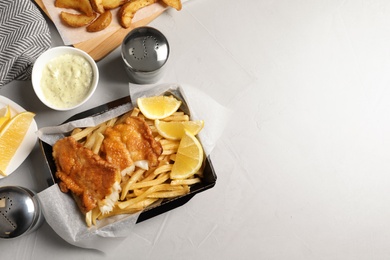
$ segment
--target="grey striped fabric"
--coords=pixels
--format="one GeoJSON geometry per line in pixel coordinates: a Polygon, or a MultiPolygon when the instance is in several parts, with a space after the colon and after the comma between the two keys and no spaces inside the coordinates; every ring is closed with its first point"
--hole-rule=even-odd
{"type": "Polygon", "coordinates": [[[31,78],[32,65],[36,59],[41,53],[50,48],[51,42],[50,32],[47,23],[36,5],[30,0],[0,0],[0,88],[14,79],[23,80],[27,80],[31,78]]]}

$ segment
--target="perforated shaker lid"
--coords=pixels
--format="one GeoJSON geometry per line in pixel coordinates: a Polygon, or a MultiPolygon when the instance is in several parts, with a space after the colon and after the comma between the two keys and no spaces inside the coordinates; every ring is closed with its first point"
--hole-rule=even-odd
{"type": "Polygon", "coordinates": [[[21,187],[11,186],[0,187],[0,238],[14,238],[22,235],[30,230],[35,224],[37,220],[39,212],[37,212],[37,206],[33,199],[33,193],[30,191],[21,187]]]}
{"type": "Polygon", "coordinates": [[[129,68],[134,71],[141,72],[150,72],[155,71],[161,68],[166,62],[169,56],[169,46],[168,42],[166,38],[161,32],[154,28],[146,26],[136,28],[129,32],[123,41],[122,46],[122,57],[124,61],[129,68]]]}

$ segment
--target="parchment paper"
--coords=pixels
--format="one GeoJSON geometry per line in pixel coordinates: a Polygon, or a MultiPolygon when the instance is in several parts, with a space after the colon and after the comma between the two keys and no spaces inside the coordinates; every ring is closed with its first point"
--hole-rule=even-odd
{"type": "MultiPolygon", "coordinates": [[[[119,8],[111,10],[112,14],[112,21],[110,25],[105,29],[99,32],[87,32],[85,27],[75,28],[71,28],[67,26],[61,22],[60,15],[61,11],[64,11],[72,13],[78,13],[72,9],[58,8],[54,6],[54,0],[42,0],[43,3],[49,14],[51,19],[56,27],[65,45],[71,45],[86,41],[100,36],[109,35],[114,32],[123,27],[121,27],[118,21],[118,14],[119,8]]],[[[132,20],[132,23],[135,23],[148,17],[156,13],[161,12],[169,8],[159,2],[143,8],[137,11],[132,20]]],[[[189,0],[182,0],[183,4],[189,0]]]]}
{"type": "MultiPolygon", "coordinates": [[[[117,18],[117,15],[119,8],[113,9],[112,12],[112,23],[105,29],[99,32],[87,32],[85,27],[75,28],[70,28],[61,22],[60,15],[61,11],[64,11],[72,13],[78,13],[72,9],[58,8],[54,6],[54,0],[42,0],[43,3],[49,14],[51,19],[55,25],[65,45],[70,45],[86,41],[93,38],[111,33],[121,28],[117,18]]],[[[155,13],[159,12],[166,9],[166,7],[159,3],[156,3],[141,9],[137,11],[132,21],[134,23],[150,16],[155,13]]]]}
{"type": "MultiPolygon", "coordinates": [[[[99,222],[96,227],[88,228],[85,223],[84,217],[79,210],[72,197],[67,194],[62,193],[56,184],[37,194],[42,206],[44,215],[47,222],[53,229],[56,233],[69,243],[79,247],[95,249],[108,253],[119,245],[118,240],[122,240],[130,234],[141,212],[129,215],[121,215],[105,219],[99,222]]],[[[129,84],[129,89],[131,100],[135,104],[138,97],[158,95],[169,92],[182,99],[188,105],[191,115],[191,119],[201,119],[205,121],[205,126],[199,134],[199,138],[203,146],[206,155],[210,154],[216,143],[223,131],[230,115],[230,111],[205,94],[193,87],[175,84],[153,85],[139,85],[129,84]]],[[[127,104],[97,116],[74,121],[58,126],[48,127],[44,127],[38,130],[37,134],[41,140],[50,144],[54,144],[57,140],[63,137],[75,127],[84,127],[96,125],[109,119],[122,114],[133,108],[132,104],[127,104]]]]}

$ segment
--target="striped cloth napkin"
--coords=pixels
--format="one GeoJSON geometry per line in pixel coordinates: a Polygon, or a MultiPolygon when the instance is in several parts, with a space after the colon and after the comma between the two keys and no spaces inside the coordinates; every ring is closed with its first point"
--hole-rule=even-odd
{"type": "Polygon", "coordinates": [[[30,0],[1,0],[0,3],[0,88],[15,79],[20,80],[27,80],[31,78],[32,66],[37,57],[51,46],[51,40],[49,28],[44,18],[35,4],[30,0]]]}

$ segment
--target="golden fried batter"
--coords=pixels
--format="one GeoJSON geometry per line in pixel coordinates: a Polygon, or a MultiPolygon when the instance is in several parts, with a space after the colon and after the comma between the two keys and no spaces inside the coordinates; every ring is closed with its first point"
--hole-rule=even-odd
{"type": "Polygon", "coordinates": [[[53,155],[57,168],[56,177],[61,180],[59,185],[62,192],[67,192],[70,190],[75,197],[79,207],[82,212],[85,213],[96,207],[98,201],[102,200],[113,192],[114,183],[120,182],[121,178],[120,172],[117,167],[98,156],[71,137],[67,137],[57,141],[53,147],[53,155]]]}
{"type": "Polygon", "coordinates": [[[107,161],[117,166],[122,170],[123,170],[132,165],[134,161],[144,160],[148,160],[150,166],[157,166],[158,162],[158,158],[162,152],[162,145],[154,139],[151,129],[143,119],[136,117],[127,117],[125,122],[112,127],[107,128],[104,134],[105,138],[102,145],[102,151],[107,161]]]}

